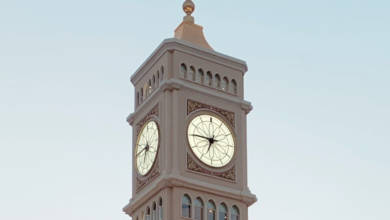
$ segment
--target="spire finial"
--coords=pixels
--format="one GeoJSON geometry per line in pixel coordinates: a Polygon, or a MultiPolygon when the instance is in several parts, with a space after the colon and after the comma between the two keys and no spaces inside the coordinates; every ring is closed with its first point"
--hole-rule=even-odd
{"type": "Polygon", "coordinates": [[[195,10],[195,5],[192,0],[185,0],[185,2],[183,4],[183,11],[187,14],[184,18],[184,21],[188,21],[193,22],[194,20],[195,19],[191,16],[192,14],[195,10]]]}

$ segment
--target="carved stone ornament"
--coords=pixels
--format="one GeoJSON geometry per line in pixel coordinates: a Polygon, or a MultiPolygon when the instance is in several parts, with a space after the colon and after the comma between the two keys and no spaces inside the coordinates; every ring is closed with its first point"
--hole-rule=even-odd
{"type": "Polygon", "coordinates": [[[191,156],[187,152],[187,168],[192,171],[195,172],[208,175],[217,177],[232,181],[235,181],[236,179],[235,166],[228,170],[223,172],[214,172],[206,169],[202,167],[194,160],[193,160],[191,156]]]}
{"type": "Polygon", "coordinates": [[[211,110],[218,113],[223,116],[224,116],[226,120],[230,123],[232,127],[235,127],[235,116],[233,112],[227,111],[223,109],[212,106],[198,102],[192,100],[188,100],[187,103],[187,115],[199,109],[204,109],[211,110]]]}
{"type": "MultiPolygon", "coordinates": [[[[159,167],[159,160],[157,155],[156,161],[155,161],[153,166],[149,173],[145,176],[141,176],[141,175],[137,173],[136,182],[136,191],[138,192],[142,189],[152,181],[160,174],[159,167]]],[[[137,123],[136,128],[137,138],[144,124],[153,117],[158,117],[159,115],[159,109],[157,104],[156,106],[152,108],[152,109],[141,121],[137,123]]]]}
{"type": "Polygon", "coordinates": [[[138,136],[141,129],[144,124],[153,116],[154,116],[158,117],[159,115],[159,110],[158,105],[157,105],[152,108],[152,109],[141,121],[137,123],[136,128],[137,137],[138,136]]]}
{"type": "Polygon", "coordinates": [[[154,165],[152,169],[148,174],[146,177],[143,177],[138,174],[137,173],[136,184],[136,191],[138,192],[144,188],[147,185],[151,182],[157,177],[160,175],[159,166],[159,162],[158,158],[157,158],[154,165]]]}

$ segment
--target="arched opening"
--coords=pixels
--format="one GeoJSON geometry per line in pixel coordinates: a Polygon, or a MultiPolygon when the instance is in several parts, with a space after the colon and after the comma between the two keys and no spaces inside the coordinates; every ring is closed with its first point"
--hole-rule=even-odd
{"type": "Polygon", "coordinates": [[[221,87],[221,79],[219,74],[216,74],[215,76],[214,87],[218,89],[222,88],[221,87]]]}
{"type": "Polygon", "coordinates": [[[240,214],[239,210],[237,206],[233,206],[231,212],[231,220],[240,220],[240,214]]]}
{"type": "Polygon", "coordinates": [[[164,79],[164,68],[165,67],[161,66],[161,76],[160,81],[163,81],[164,79]]]}
{"type": "Polygon", "coordinates": [[[187,218],[191,218],[191,206],[192,204],[191,199],[186,193],[182,198],[182,216],[187,218]]]}
{"type": "Polygon", "coordinates": [[[224,77],[221,84],[221,89],[224,91],[228,91],[229,83],[229,81],[227,77],[224,77]]]}
{"type": "Polygon", "coordinates": [[[163,220],[163,202],[162,198],[159,199],[158,212],[158,220],[163,220]]]}
{"type": "Polygon", "coordinates": [[[153,202],[152,209],[152,220],[157,220],[157,206],[156,202],[153,202]]]}
{"type": "Polygon", "coordinates": [[[187,77],[187,66],[183,63],[182,62],[180,69],[180,77],[186,79],[187,77]]]}
{"type": "Polygon", "coordinates": [[[221,203],[219,207],[219,220],[227,220],[228,218],[228,211],[227,206],[223,203],[221,203]]]}
{"type": "Polygon", "coordinates": [[[212,74],[209,70],[206,75],[205,84],[205,85],[210,86],[212,86],[212,74]]]}
{"type": "Polygon", "coordinates": [[[208,200],[207,209],[207,220],[216,220],[216,208],[215,204],[211,199],[209,202],[208,200]]]}
{"type": "Polygon", "coordinates": [[[160,85],[159,80],[159,72],[157,72],[156,75],[156,87],[159,87],[159,83],[160,85]]]}
{"type": "Polygon", "coordinates": [[[237,94],[237,83],[235,79],[232,79],[230,88],[230,92],[234,94],[237,94]]]}
{"type": "Polygon", "coordinates": [[[199,69],[196,76],[196,80],[194,80],[198,83],[203,84],[204,80],[204,71],[201,69],[199,69]]]}
{"type": "Polygon", "coordinates": [[[150,79],[148,82],[148,97],[151,93],[152,94],[153,91],[152,82],[150,79]]]}
{"type": "Polygon", "coordinates": [[[154,74],[153,76],[153,81],[152,79],[153,87],[154,88],[158,87],[156,85],[156,78],[154,74]]]}
{"type": "Polygon", "coordinates": [[[146,220],[150,220],[151,214],[150,216],[151,212],[150,207],[147,207],[146,216],[146,220]]]}
{"type": "Polygon", "coordinates": [[[195,220],[203,220],[204,210],[204,204],[201,198],[198,197],[195,201],[194,208],[195,206],[195,220]]]}
{"type": "Polygon", "coordinates": [[[141,88],[140,93],[140,103],[142,103],[144,99],[144,92],[143,88],[141,88]]]}
{"type": "Polygon", "coordinates": [[[194,81],[195,81],[196,77],[195,73],[196,74],[195,68],[192,66],[190,68],[188,79],[194,81]]]}

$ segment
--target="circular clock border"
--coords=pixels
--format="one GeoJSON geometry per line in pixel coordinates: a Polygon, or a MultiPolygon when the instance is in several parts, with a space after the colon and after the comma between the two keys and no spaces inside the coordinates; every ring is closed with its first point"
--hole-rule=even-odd
{"type": "Polygon", "coordinates": [[[205,166],[209,169],[219,171],[227,170],[231,168],[235,160],[236,162],[237,148],[237,144],[235,128],[225,117],[217,112],[207,109],[200,109],[190,113],[187,117],[187,124],[185,132],[186,142],[187,146],[190,150],[192,157],[194,157],[197,162],[198,160],[198,166],[200,162],[201,166],[205,166]],[[203,114],[208,114],[213,116],[217,118],[223,122],[228,128],[232,135],[233,140],[234,144],[234,152],[232,157],[230,161],[225,165],[221,167],[214,167],[207,164],[199,159],[194,152],[189,142],[188,137],[188,131],[191,121],[196,117],[200,115],[205,115],[203,114]]]}
{"type": "Polygon", "coordinates": [[[138,130],[137,133],[137,138],[135,143],[134,154],[135,155],[134,160],[134,165],[136,169],[137,175],[139,177],[142,179],[145,178],[147,178],[149,175],[154,169],[158,160],[161,144],[161,133],[160,128],[159,121],[156,117],[152,116],[149,118],[148,118],[138,130]],[[156,156],[150,169],[145,175],[142,175],[139,171],[137,163],[136,152],[137,148],[137,144],[139,140],[141,131],[143,131],[143,130],[148,123],[152,121],[156,123],[159,137],[156,156]]]}

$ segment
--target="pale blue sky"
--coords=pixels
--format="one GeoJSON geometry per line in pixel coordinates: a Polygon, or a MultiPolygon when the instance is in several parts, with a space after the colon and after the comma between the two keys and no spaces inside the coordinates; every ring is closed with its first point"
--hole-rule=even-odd
{"type": "MultiPolygon", "coordinates": [[[[196,22],[204,26],[208,42],[218,51],[247,61],[249,68],[246,78],[246,97],[255,107],[249,116],[248,133],[250,187],[260,201],[250,208],[250,219],[277,220],[386,220],[390,219],[390,159],[390,115],[390,2],[383,0],[329,0],[215,1],[197,0],[196,22]]],[[[120,211],[131,196],[131,129],[124,120],[133,109],[133,90],[128,78],[164,38],[171,38],[183,15],[180,8],[183,1],[86,0],[50,1],[0,0],[0,220],[123,220],[130,219],[120,211]]]]}

